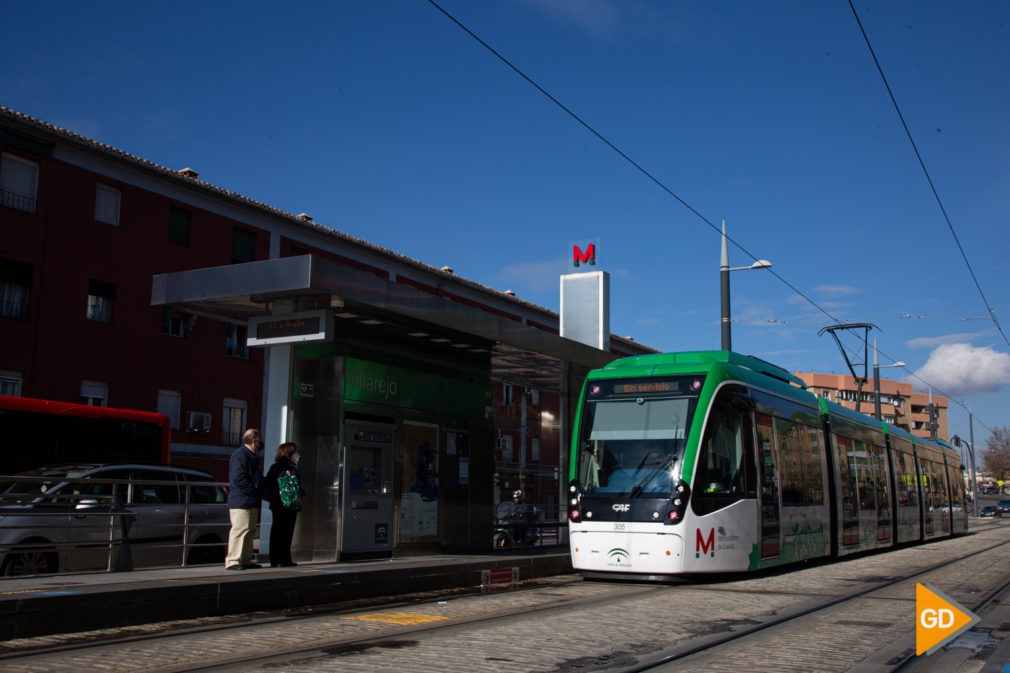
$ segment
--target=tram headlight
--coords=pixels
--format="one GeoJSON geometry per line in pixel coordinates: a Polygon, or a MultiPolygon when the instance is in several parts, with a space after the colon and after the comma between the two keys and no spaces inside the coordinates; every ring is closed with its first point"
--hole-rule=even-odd
{"type": "Polygon", "coordinates": [[[690,488],[684,481],[678,480],[670,500],[664,520],[664,524],[669,525],[674,525],[679,523],[683,518],[689,501],[690,493],[690,488]]]}
{"type": "Polygon", "coordinates": [[[569,490],[571,495],[570,500],[571,509],[569,513],[570,521],[575,522],[581,521],[582,515],[580,504],[581,502],[581,493],[579,489],[577,481],[572,480],[569,485],[569,490]]]}

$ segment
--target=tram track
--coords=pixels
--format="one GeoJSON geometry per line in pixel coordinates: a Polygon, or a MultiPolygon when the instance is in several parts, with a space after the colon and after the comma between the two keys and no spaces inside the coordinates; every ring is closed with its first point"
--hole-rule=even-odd
{"type": "MultiPolygon", "coordinates": [[[[981,564],[985,558],[1009,555],[1006,529],[1000,524],[999,537],[975,534],[971,552],[960,553],[961,538],[813,567],[672,585],[583,582],[572,576],[526,584],[521,590],[484,595],[420,595],[414,600],[353,606],[326,612],[294,612],[99,641],[0,656],[0,667],[13,673],[76,669],[95,670],[92,661],[117,660],[117,672],[182,673],[270,670],[279,667],[290,671],[356,670],[476,670],[449,666],[450,661],[426,661],[424,653],[433,649],[460,661],[478,656],[494,670],[551,672],[676,670],[776,632],[798,629],[821,615],[855,604],[909,602],[893,592],[904,582],[920,581],[961,564],[981,564]],[[590,632],[605,615],[628,615],[625,629],[635,635],[622,637],[620,623],[608,629],[612,644],[603,640],[579,642],[569,634],[563,647],[552,647],[549,625],[566,624],[566,632],[590,632]],[[637,629],[634,615],[659,615],[656,605],[665,613],[655,632],[672,634],[663,642],[648,634],[644,620],[637,629]],[[384,614],[414,615],[415,623],[368,621],[384,614]],[[668,625],[694,620],[687,629],[676,631],[668,625]],[[529,650],[543,650],[533,665],[529,650]],[[412,655],[408,665],[393,660],[412,655]],[[700,603],[691,617],[688,603],[700,603]],[[854,581],[862,585],[849,591],[846,585],[854,581]],[[511,631],[519,642],[508,644],[511,631]]],[[[988,584],[978,600],[962,601],[965,606],[981,606],[1007,587],[988,584]]],[[[885,620],[867,613],[839,618],[841,624],[883,624],[885,620]]]]}
{"type": "MultiPolygon", "coordinates": [[[[138,628],[118,629],[131,632],[127,635],[113,637],[79,634],[74,642],[61,645],[31,648],[0,653],[0,667],[14,671],[19,661],[31,662],[42,657],[79,656],[85,652],[140,645],[153,645],[204,636],[227,638],[229,634],[255,628],[297,629],[303,623],[353,619],[362,614],[409,614],[425,604],[445,604],[457,598],[480,595],[481,590],[438,592],[437,598],[429,594],[408,600],[386,601],[361,601],[362,605],[327,608],[314,607],[308,611],[290,610],[251,617],[239,616],[214,619],[214,623],[191,626],[172,626],[166,631],[137,634],[138,628]]],[[[577,608],[590,605],[609,598],[631,600],[642,594],[669,590],[668,585],[639,585],[629,590],[627,585],[600,585],[602,592],[584,598],[540,592],[550,600],[533,605],[523,604],[516,607],[492,610],[475,616],[453,618],[449,625],[437,621],[424,622],[396,629],[395,639],[399,640],[429,631],[519,618],[551,610],[577,608]]],[[[203,658],[198,662],[184,662],[134,669],[152,673],[193,673],[216,670],[250,662],[268,663],[273,659],[295,657],[324,649],[332,651],[366,649],[376,641],[371,637],[336,639],[330,637],[310,640],[292,647],[272,648],[272,656],[265,657],[263,652],[226,657],[203,658]]],[[[562,588],[581,583],[581,578],[575,575],[527,582],[507,591],[507,595],[519,595],[545,589],[562,588]]],[[[383,641],[395,638],[390,634],[384,634],[383,641]]],[[[28,670],[51,670],[30,668],[35,665],[30,662],[28,670]]]]}
{"type": "MultiPolygon", "coordinates": [[[[960,557],[944,561],[903,576],[890,578],[877,584],[799,611],[723,636],[689,647],[656,660],[632,667],[621,669],[620,673],[640,673],[662,669],[678,662],[685,661],[703,654],[715,652],[720,648],[750,638],[765,631],[799,622],[837,606],[842,605],[863,597],[871,596],[885,589],[921,578],[942,569],[963,563],[972,558],[1002,548],[1010,548],[1010,542],[1000,542],[960,557]]],[[[983,599],[968,608],[974,612],[982,609],[1010,588],[1010,580],[988,591],[983,599]]],[[[888,662],[892,671],[900,671],[916,659],[914,648],[902,652],[888,662]]]]}

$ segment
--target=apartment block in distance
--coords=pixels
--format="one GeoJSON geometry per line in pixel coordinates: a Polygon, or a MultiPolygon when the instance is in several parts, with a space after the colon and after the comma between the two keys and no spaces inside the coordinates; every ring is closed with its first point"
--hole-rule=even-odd
{"type": "MultiPolygon", "coordinates": [[[[930,393],[914,392],[910,383],[880,378],[881,419],[885,422],[911,432],[915,436],[926,438],[931,437],[930,418],[930,393]]],[[[796,372],[797,376],[805,382],[811,392],[818,396],[871,416],[875,414],[875,401],[874,384],[872,376],[865,381],[860,392],[857,380],[850,375],[806,372],[796,372]]],[[[948,412],[949,399],[940,395],[932,395],[932,405],[936,428],[936,437],[944,441],[949,440],[948,412]]]]}

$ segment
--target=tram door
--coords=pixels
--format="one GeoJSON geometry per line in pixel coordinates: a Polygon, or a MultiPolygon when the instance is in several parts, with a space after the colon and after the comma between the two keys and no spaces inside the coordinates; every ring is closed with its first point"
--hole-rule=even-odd
{"type": "Polygon", "coordinates": [[[341,512],[342,519],[340,549],[341,553],[391,553],[393,512],[392,473],[394,438],[394,426],[348,422],[346,426],[342,460],[343,466],[343,494],[341,512]]]}
{"type": "Polygon", "coordinates": [[[779,496],[778,469],[775,446],[774,425],[773,418],[760,414],[755,414],[759,447],[758,452],[761,494],[761,554],[763,558],[778,556],[780,551],[781,530],[779,496]]]}

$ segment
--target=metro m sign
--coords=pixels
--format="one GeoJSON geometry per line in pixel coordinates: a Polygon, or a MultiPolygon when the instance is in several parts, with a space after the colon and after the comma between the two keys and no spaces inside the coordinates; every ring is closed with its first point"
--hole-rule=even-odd
{"type": "Polygon", "coordinates": [[[590,242],[586,247],[585,252],[583,252],[578,244],[573,244],[573,267],[579,267],[581,263],[587,263],[591,265],[595,265],[596,261],[595,257],[596,253],[594,242],[590,242]]]}

